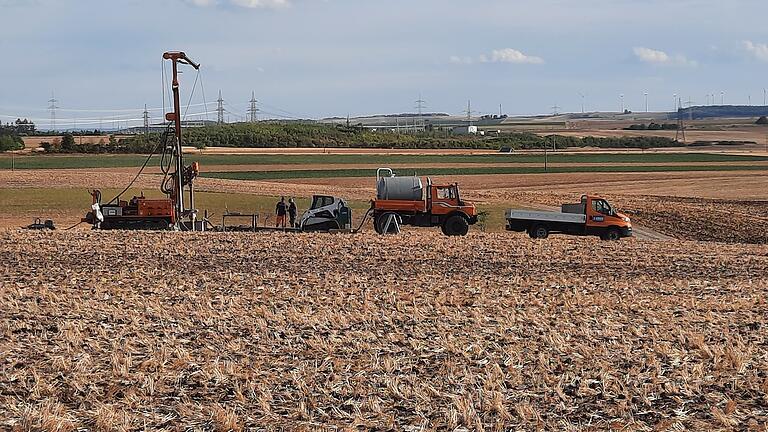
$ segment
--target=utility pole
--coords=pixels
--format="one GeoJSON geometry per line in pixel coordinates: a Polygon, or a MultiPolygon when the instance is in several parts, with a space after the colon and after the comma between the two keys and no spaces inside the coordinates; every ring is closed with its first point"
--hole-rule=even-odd
{"type": "Polygon", "coordinates": [[[48,110],[50,111],[51,119],[51,130],[54,131],[56,130],[56,110],[60,108],[56,105],[59,101],[55,98],[54,92],[52,90],[52,96],[50,100],[48,101],[49,103],[48,110]]]}
{"type": "Polygon", "coordinates": [[[681,135],[683,140],[683,144],[686,144],[685,129],[682,108],[682,104],[681,99],[678,99],[677,104],[678,107],[677,112],[678,110],[677,128],[675,141],[678,142],[681,135]]]}
{"type": "Polygon", "coordinates": [[[466,114],[467,112],[467,118],[468,126],[472,126],[471,113],[472,115],[471,104],[471,100],[468,100],[467,109],[466,114]]]}
{"type": "Polygon", "coordinates": [[[221,90],[219,90],[219,95],[217,101],[217,124],[220,125],[224,124],[225,120],[224,119],[224,99],[223,101],[221,90]]]}
{"type": "Polygon", "coordinates": [[[145,138],[148,142],[149,132],[149,114],[146,103],[143,114],[144,129],[145,137],[145,138]]]}
{"type": "Polygon", "coordinates": [[[253,123],[257,122],[257,114],[259,111],[257,107],[257,102],[258,102],[255,98],[255,92],[252,92],[252,97],[250,101],[249,102],[249,107],[248,111],[250,122],[253,123]]]}
{"type": "MultiPolygon", "coordinates": [[[[423,114],[423,110],[427,106],[425,105],[426,101],[422,99],[421,93],[419,93],[419,98],[415,102],[418,113],[418,124],[419,122],[418,128],[423,130],[423,122],[422,118],[423,114]]],[[[416,131],[417,127],[415,126],[414,128],[416,133],[416,131]]]]}

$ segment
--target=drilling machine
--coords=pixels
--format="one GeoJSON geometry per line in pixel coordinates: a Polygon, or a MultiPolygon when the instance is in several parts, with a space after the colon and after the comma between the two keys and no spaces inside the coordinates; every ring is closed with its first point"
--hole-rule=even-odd
{"type": "MultiPolygon", "coordinates": [[[[199,175],[199,164],[195,162],[188,166],[183,164],[182,139],[182,125],[178,73],[178,64],[188,65],[199,71],[200,65],[191,60],[184,52],[170,52],[163,53],[163,59],[172,62],[172,90],[174,111],[164,115],[169,124],[157,147],[162,146],[161,168],[164,175],[160,190],[168,197],[161,199],[147,199],[142,192],[141,196],[135,196],[129,201],[121,200],[121,195],[127,191],[146,166],[146,162],[132,182],[117,197],[105,204],[101,203],[101,193],[98,189],[90,192],[93,200],[91,209],[82,220],[93,225],[93,229],[162,229],[191,230],[205,226],[196,222],[194,179],[199,175]],[[174,130],[173,135],[169,134],[172,126],[174,130]]],[[[148,163],[155,151],[147,159],[148,163]]]]}

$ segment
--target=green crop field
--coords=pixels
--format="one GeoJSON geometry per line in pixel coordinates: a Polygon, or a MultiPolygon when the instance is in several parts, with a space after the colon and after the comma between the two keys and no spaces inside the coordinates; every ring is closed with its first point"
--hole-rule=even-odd
{"type": "MultiPolygon", "coordinates": [[[[415,167],[394,169],[397,174],[404,175],[436,176],[441,175],[482,175],[505,174],[532,174],[553,173],[602,172],[675,172],[700,171],[731,171],[766,170],[766,166],[731,166],[695,165],[656,166],[652,165],[644,166],[620,166],[588,166],[552,167],[545,171],[544,167],[520,167],[422,168],[415,167]]],[[[276,171],[247,171],[211,172],[201,173],[202,177],[238,180],[297,179],[302,178],[335,178],[358,177],[371,177],[373,170],[369,169],[333,169],[331,170],[298,170],[276,171]]]]}
{"type": "MultiPolygon", "coordinates": [[[[346,154],[342,155],[324,154],[302,155],[212,155],[189,154],[185,156],[187,162],[198,161],[204,166],[229,165],[296,165],[349,164],[372,164],[384,166],[391,164],[455,164],[478,163],[490,164],[517,163],[544,164],[544,154],[501,154],[493,153],[478,155],[406,155],[346,154]]],[[[693,163],[767,161],[767,157],[701,153],[601,153],[577,154],[549,153],[548,160],[552,163],[644,163],[648,164],[669,163],[693,163]]],[[[0,169],[11,169],[12,165],[16,169],[65,169],[88,168],[140,167],[148,157],[144,155],[78,155],[47,155],[17,156],[13,159],[7,155],[0,157],[0,169]]],[[[155,166],[159,164],[159,156],[154,156],[149,164],[155,166]]]]}

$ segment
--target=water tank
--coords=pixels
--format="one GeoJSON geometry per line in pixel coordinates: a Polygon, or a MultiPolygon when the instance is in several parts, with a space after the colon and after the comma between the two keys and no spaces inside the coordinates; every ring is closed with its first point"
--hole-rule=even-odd
{"type": "Polygon", "coordinates": [[[380,177],[377,186],[377,199],[382,200],[405,200],[414,201],[423,199],[423,186],[420,177],[409,176],[409,177],[380,177]]]}

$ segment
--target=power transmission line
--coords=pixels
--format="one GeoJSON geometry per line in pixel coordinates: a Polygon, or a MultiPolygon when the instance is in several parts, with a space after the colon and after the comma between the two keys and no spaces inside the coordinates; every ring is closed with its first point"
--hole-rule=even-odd
{"type": "Polygon", "coordinates": [[[149,133],[149,127],[150,123],[149,119],[150,119],[149,115],[149,111],[147,110],[147,106],[145,103],[145,108],[143,114],[144,127],[145,133],[145,137],[147,137],[148,139],[149,133]]]}
{"type": "Polygon", "coordinates": [[[255,98],[255,92],[252,92],[252,96],[250,101],[249,102],[249,108],[247,112],[249,114],[249,118],[251,123],[255,123],[258,119],[257,120],[257,115],[259,111],[257,107],[257,102],[258,102],[255,98]]]}
{"type": "Polygon", "coordinates": [[[55,94],[52,90],[52,96],[50,100],[49,101],[48,100],[49,104],[48,110],[50,110],[51,118],[51,125],[52,125],[51,129],[55,131],[56,129],[56,110],[60,108],[56,105],[59,101],[55,98],[55,94]]]}
{"type": "Polygon", "coordinates": [[[224,101],[222,98],[222,94],[220,89],[219,92],[219,96],[217,100],[217,110],[216,108],[217,116],[217,124],[219,124],[220,125],[224,123],[224,115],[225,111],[224,106],[224,101]]]}
{"type": "Polygon", "coordinates": [[[416,106],[418,114],[418,126],[415,127],[422,130],[424,130],[423,113],[424,108],[426,108],[426,101],[422,99],[421,94],[420,92],[419,95],[419,99],[415,101],[416,106]]]}

